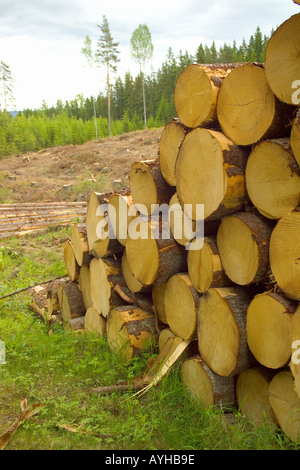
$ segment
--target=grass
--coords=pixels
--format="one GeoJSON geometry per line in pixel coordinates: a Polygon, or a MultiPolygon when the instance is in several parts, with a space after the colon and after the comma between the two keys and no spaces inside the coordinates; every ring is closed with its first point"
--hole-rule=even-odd
{"type": "MultiPolygon", "coordinates": [[[[6,364],[0,364],[0,435],[6,431],[20,412],[20,401],[27,397],[29,405],[42,402],[43,407],[36,416],[24,422],[12,437],[6,449],[11,450],[180,450],[188,451],[209,450],[299,450],[279,429],[273,432],[266,426],[259,428],[244,420],[237,410],[205,409],[201,403],[190,399],[181,385],[179,363],[157,386],[138,398],[128,393],[115,392],[104,396],[92,392],[92,388],[102,385],[111,385],[134,377],[143,372],[149,356],[148,352],[124,364],[110,352],[106,339],[65,330],[60,325],[47,325],[30,310],[30,295],[26,292],[0,300],[0,339],[6,343],[6,364]]],[[[8,239],[0,243],[0,272],[2,280],[0,296],[31,284],[64,274],[65,270],[62,251],[63,242],[72,234],[70,228],[50,229],[45,234],[8,239]]]]}

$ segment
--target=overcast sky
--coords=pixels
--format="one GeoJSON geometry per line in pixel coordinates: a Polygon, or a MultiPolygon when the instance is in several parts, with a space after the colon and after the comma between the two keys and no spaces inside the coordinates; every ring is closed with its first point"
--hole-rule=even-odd
{"type": "Polygon", "coordinates": [[[16,108],[20,110],[27,108],[40,108],[44,99],[48,106],[55,105],[58,99],[64,101],[74,99],[77,94],[83,93],[85,97],[95,96],[101,91],[105,91],[105,70],[89,67],[81,51],[85,37],[89,35],[95,48],[100,32],[98,25],[102,23],[103,15],[107,17],[113,39],[118,42],[120,51],[117,75],[123,79],[126,72],[130,71],[134,78],[138,73],[138,67],[130,56],[130,39],[133,32],[140,24],[146,24],[151,32],[154,49],[153,60],[148,63],[146,72],[150,73],[150,67],[157,70],[165,59],[170,46],[177,57],[180,50],[195,54],[197,48],[200,43],[211,45],[214,39],[218,47],[225,42],[232,44],[234,39],[240,44],[244,38],[248,40],[259,25],[263,34],[268,34],[292,15],[300,12],[300,6],[289,0],[154,0],[147,1],[131,0],[0,0],[0,60],[8,64],[14,79],[14,92],[16,108]]]}

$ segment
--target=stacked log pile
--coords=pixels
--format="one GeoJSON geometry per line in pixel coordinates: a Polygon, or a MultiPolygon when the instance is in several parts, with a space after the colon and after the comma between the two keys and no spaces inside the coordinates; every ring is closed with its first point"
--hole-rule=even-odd
{"type": "Polygon", "coordinates": [[[201,399],[205,406],[238,406],[245,417],[259,426],[265,422],[278,425],[295,442],[300,437],[300,367],[297,352],[300,342],[300,179],[299,124],[297,103],[292,100],[292,83],[300,79],[300,13],[281,24],[270,39],[264,64],[204,65],[193,64],[183,70],[174,89],[177,116],[163,129],[156,161],[137,161],[131,168],[128,194],[92,194],[89,201],[85,226],[74,226],[72,238],[65,248],[65,256],[69,279],[58,288],[57,296],[64,322],[82,331],[106,335],[111,350],[126,361],[140,352],[146,344],[161,344],[163,336],[179,337],[192,343],[185,355],[181,368],[182,382],[194,399],[201,399]]]}

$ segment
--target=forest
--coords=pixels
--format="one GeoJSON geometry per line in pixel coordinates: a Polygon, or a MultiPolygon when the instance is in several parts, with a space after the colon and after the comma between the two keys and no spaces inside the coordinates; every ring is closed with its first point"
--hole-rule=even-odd
{"type": "MultiPolygon", "coordinates": [[[[0,158],[10,155],[24,153],[58,145],[80,144],[93,139],[100,139],[109,135],[107,114],[108,104],[107,91],[101,91],[95,99],[78,95],[72,100],[64,102],[58,100],[55,106],[49,107],[44,101],[40,109],[24,109],[15,115],[2,111],[0,113],[0,158]]],[[[159,69],[144,77],[147,115],[147,128],[162,127],[177,114],[174,105],[174,89],[179,75],[186,66],[192,63],[225,63],[264,62],[265,52],[269,39],[273,32],[269,36],[263,35],[259,26],[247,42],[244,38],[242,42],[238,47],[235,39],[232,44],[225,44],[217,48],[214,40],[211,46],[200,44],[194,54],[180,52],[177,57],[170,47],[166,57],[159,69]]],[[[116,135],[144,128],[144,118],[142,84],[143,80],[142,72],[134,78],[128,70],[123,78],[117,77],[111,87],[110,93],[111,125],[111,134],[116,135]]]]}

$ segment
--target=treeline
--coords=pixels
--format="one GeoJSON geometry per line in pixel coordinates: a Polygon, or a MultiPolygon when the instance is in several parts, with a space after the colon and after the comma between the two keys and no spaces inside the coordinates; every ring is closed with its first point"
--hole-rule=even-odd
{"type": "MultiPolygon", "coordinates": [[[[108,136],[107,106],[107,94],[102,92],[95,99],[92,97],[86,98],[82,95],[75,96],[74,100],[63,102],[59,100],[55,106],[49,107],[45,102],[40,109],[25,109],[14,118],[10,116],[6,119],[3,113],[0,117],[0,156],[39,150],[46,147],[70,144],[81,144],[89,140],[108,136]]],[[[186,66],[192,63],[231,63],[255,61],[264,63],[265,51],[270,36],[263,35],[259,27],[246,43],[245,39],[238,48],[234,40],[232,45],[224,43],[218,50],[213,40],[211,46],[200,44],[194,55],[180,52],[177,58],[170,47],[165,60],[158,71],[154,71],[145,77],[145,86],[147,109],[147,128],[159,127],[164,125],[176,115],[174,104],[174,90],[179,75],[186,66]]],[[[130,131],[144,128],[142,85],[142,74],[134,78],[128,71],[123,78],[118,77],[111,89],[111,116],[112,136],[130,131]]]]}

